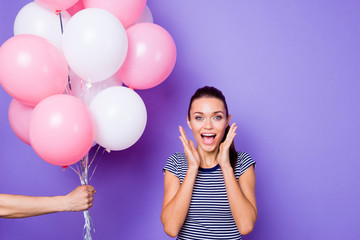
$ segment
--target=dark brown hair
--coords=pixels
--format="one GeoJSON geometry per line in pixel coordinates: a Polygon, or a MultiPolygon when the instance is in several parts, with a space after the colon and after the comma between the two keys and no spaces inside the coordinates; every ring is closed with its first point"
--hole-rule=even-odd
{"type": "MultiPolygon", "coordinates": [[[[188,117],[190,120],[190,111],[193,101],[200,98],[206,97],[211,98],[215,98],[220,100],[223,102],[226,112],[226,119],[227,117],[228,119],[229,115],[227,104],[225,98],[225,97],[221,91],[214,87],[210,86],[204,86],[204,87],[197,89],[197,90],[191,98],[188,109],[188,117]]],[[[230,147],[229,152],[229,156],[231,165],[234,170],[237,161],[238,155],[234,145],[234,141],[233,141],[230,147]]],[[[224,136],[221,142],[224,142],[226,138],[228,132],[230,128],[229,124],[225,130],[224,136]]]]}

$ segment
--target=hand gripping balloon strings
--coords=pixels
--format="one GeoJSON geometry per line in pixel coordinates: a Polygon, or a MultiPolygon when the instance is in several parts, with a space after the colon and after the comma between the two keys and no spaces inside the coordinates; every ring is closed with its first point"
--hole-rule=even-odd
{"type": "MultiPolygon", "coordinates": [[[[88,178],[88,175],[90,168],[94,161],[100,149],[100,146],[98,146],[96,151],[90,162],[89,161],[89,154],[87,154],[84,158],[80,160],[79,164],[75,164],[77,169],[76,169],[71,166],[70,167],[74,172],[78,174],[80,181],[82,185],[87,185],[93,176],[97,167],[97,163],[95,166],[90,178],[88,178]]],[[[92,240],[91,232],[92,228],[94,233],[96,231],[95,230],[91,216],[88,210],[83,211],[85,221],[84,228],[84,240],[92,240]]],[[[99,158],[100,159],[101,159],[103,154],[104,154],[105,148],[99,158]]]]}
{"type": "MultiPolygon", "coordinates": [[[[93,228],[94,233],[95,231],[95,229],[93,225],[92,219],[88,210],[84,210],[86,211],[83,211],[85,221],[84,228],[84,240],[92,240],[91,233],[91,228],[93,228]]],[[[80,180],[82,185],[87,185],[88,183],[88,172],[90,165],[88,161],[88,154],[86,154],[86,155],[81,161],[81,175],[80,180]]]]}

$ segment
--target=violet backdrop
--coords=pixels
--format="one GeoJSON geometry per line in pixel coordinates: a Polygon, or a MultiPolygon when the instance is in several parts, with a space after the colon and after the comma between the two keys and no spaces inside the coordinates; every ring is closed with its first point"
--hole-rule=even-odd
{"type": "MultiPolygon", "coordinates": [[[[160,85],[148,90],[137,91],[147,105],[148,121],[144,134],[136,144],[127,150],[104,154],[90,183],[97,189],[94,205],[90,210],[96,229],[93,239],[170,239],[163,231],[160,219],[163,191],[163,178],[162,169],[169,155],[182,149],[178,136],[178,125],[186,126],[188,135],[192,134],[185,124],[188,102],[192,94],[199,86],[212,85],[222,90],[227,99],[232,118],[239,126],[235,142],[238,150],[248,151],[256,162],[258,218],[254,231],[243,239],[265,240],[335,239],[360,240],[359,216],[360,212],[360,106],[360,2],[356,0],[254,1],[224,0],[184,0],[180,1],[158,0],[147,0],[155,22],[168,30],[175,40],[178,52],[177,62],[171,76],[160,85]]],[[[7,112],[11,97],[0,87],[0,192],[5,193],[41,196],[67,194],[80,183],[75,173],[69,169],[65,171],[40,159],[30,147],[20,141],[10,129],[7,112]]],[[[82,239],[83,217],[81,213],[59,213],[25,219],[0,219],[0,239],[12,240],[19,239],[82,239]]],[[[13,23],[17,13],[29,0],[6,1],[0,0],[0,45],[13,35],[13,23]]]]}

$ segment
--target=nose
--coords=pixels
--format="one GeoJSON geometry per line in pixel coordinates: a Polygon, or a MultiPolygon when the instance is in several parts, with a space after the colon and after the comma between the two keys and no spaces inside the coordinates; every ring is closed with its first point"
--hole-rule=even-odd
{"type": "Polygon", "coordinates": [[[213,128],[213,124],[211,120],[211,118],[207,118],[205,122],[205,128],[208,129],[212,129],[213,128]]]}

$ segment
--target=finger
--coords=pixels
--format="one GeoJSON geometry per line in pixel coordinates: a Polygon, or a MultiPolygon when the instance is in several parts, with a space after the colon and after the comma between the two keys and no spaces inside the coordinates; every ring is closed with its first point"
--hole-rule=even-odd
{"type": "Polygon", "coordinates": [[[189,149],[188,140],[184,130],[181,126],[179,126],[179,130],[181,135],[180,136],[180,140],[182,141],[184,148],[185,148],[189,149]]]}
{"type": "Polygon", "coordinates": [[[179,126],[179,130],[181,134],[181,135],[184,139],[187,143],[188,141],[188,139],[184,130],[182,126],[179,126]]]}
{"type": "Polygon", "coordinates": [[[232,123],[234,124],[231,124],[229,131],[230,132],[234,132],[237,128],[236,123],[232,123]]]}
{"type": "Polygon", "coordinates": [[[228,133],[227,139],[226,137],[225,143],[230,146],[232,142],[233,142],[236,135],[236,134],[237,133],[233,132],[229,134],[228,133]]]}
{"type": "Polygon", "coordinates": [[[87,191],[91,192],[95,191],[94,187],[90,185],[85,185],[87,189],[87,191]]]}
{"type": "Polygon", "coordinates": [[[233,135],[236,131],[238,127],[237,128],[236,123],[233,123],[230,128],[229,131],[230,135],[233,135]]]}
{"type": "Polygon", "coordinates": [[[236,123],[233,123],[230,128],[227,135],[225,140],[224,143],[226,146],[230,146],[235,137],[237,128],[236,123]]]}
{"type": "Polygon", "coordinates": [[[230,142],[232,142],[236,134],[236,131],[238,127],[234,125],[230,132],[229,136],[230,142]]]}
{"type": "Polygon", "coordinates": [[[187,143],[183,137],[184,136],[179,136],[179,138],[181,141],[183,145],[184,149],[187,148],[188,148],[188,144],[187,143]]]}
{"type": "Polygon", "coordinates": [[[192,152],[196,152],[197,151],[195,147],[194,142],[191,140],[189,140],[189,143],[190,149],[192,152]]]}
{"type": "Polygon", "coordinates": [[[190,149],[189,144],[188,146],[188,142],[186,142],[184,138],[181,136],[179,136],[180,139],[183,145],[185,154],[191,154],[192,152],[190,149]]]}

